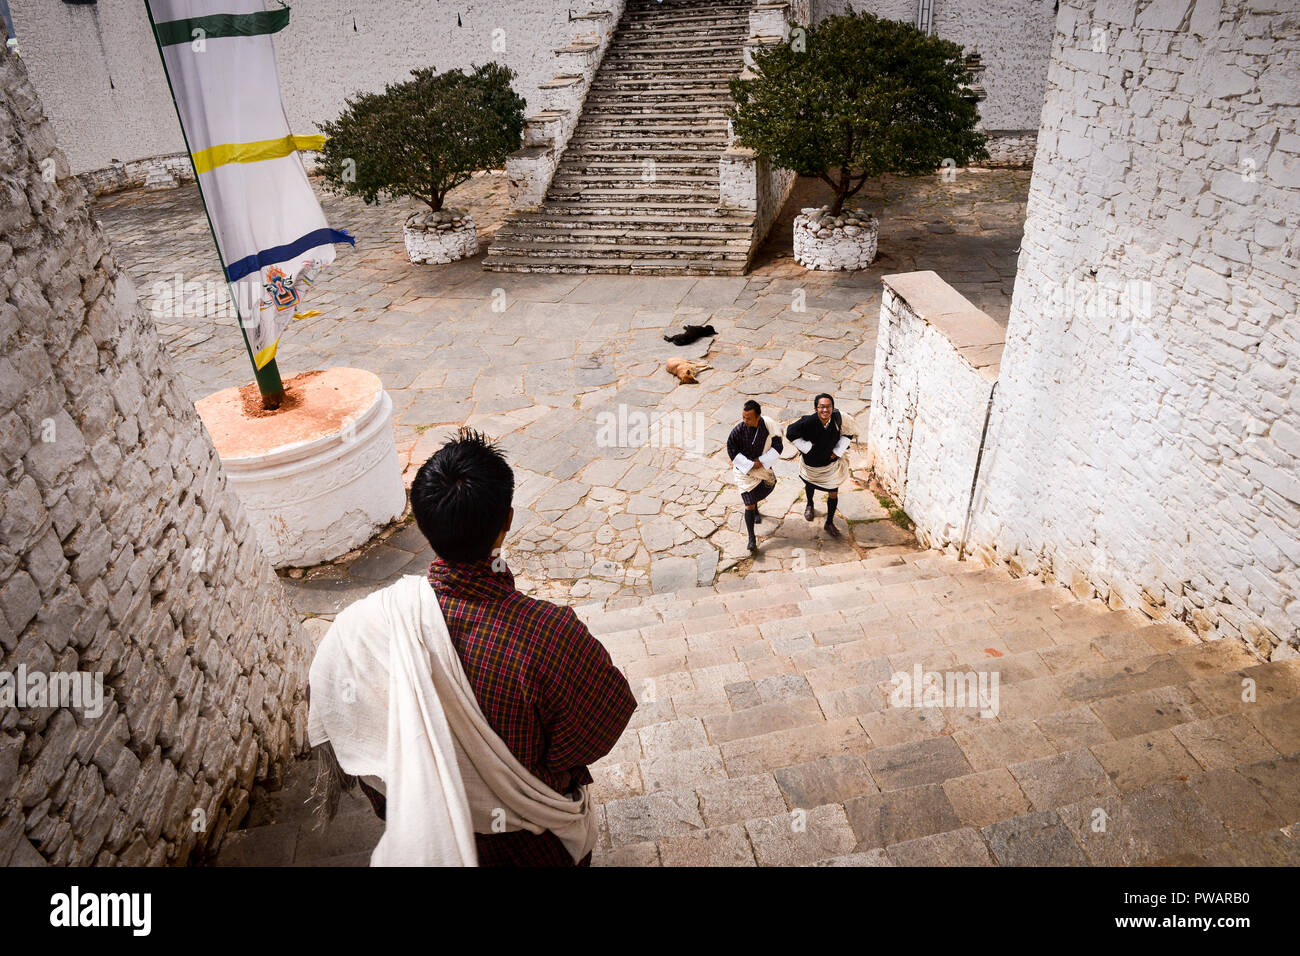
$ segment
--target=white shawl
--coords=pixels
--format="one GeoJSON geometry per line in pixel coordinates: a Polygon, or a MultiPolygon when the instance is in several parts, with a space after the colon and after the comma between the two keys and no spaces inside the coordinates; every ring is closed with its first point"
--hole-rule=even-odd
{"type": "MultiPolygon", "coordinates": [[[[757,460],[752,460],[739,453],[733,461],[733,477],[737,486],[742,493],[750,491],[764,483],[775,483],[776,475],[767,465],[757,460]]],[[[767,416],[761,416],[762,422],[766,425],[767,433],[760,456],[772,451],[772,438],[781,434],[776,423],[767,416]]]]}
{"type": "Polygon", "coordinates": [[[342,770],[352,775],[382,777],[386,798],[386,829],[370,860],[373,866],[477,865],[474,835],[521,829],[554,832],[577,861],[590,852],[596,841],[595,819],[585,786],[576,800],[557,793],[520,764],[484,717],[453,645],[434,590],[425,578],[409,575],[341,611],[318,649],[310,671],[311,698],[307,733],[313,746],[330,740],[342,770]]]}

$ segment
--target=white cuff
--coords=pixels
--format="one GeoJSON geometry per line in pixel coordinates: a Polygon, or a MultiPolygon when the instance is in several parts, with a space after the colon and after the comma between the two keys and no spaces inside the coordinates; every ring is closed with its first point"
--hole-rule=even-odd
{"type": "Polygon", "coordinates": [[[770,448],[760,456],[758,460],[765,468],[771,469],[779,458],[779,454],[775,448],[770,448]]]}
{"type": "Polygon", "coordinates": [[[813,447],[811,442],[805,439],[794,439],[793,444],[798,451],[803,454],[807,454],[813,447]]]}
{"type": "Polygon", "coordinates": [[[741,473],[747,473],[752,469],[754,462],[742,454],[737,454],[733,460],[736,469],[741,473]]]}
{"type": "Polygon", "coordinates": [[[837,457],[843,455],[850,445],[850,438],[847,436],[841,436],[834,448],[834,453],[837,457]]]}

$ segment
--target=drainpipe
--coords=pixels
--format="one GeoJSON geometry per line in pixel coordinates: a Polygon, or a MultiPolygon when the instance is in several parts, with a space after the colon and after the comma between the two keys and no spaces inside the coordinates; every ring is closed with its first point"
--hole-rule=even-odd
{"type": "Polygon", "coordinates": [[[974,470],[963,529],[959,547],[958,560],[963,562],[965,555],[965,550],[969,528],[973,510],[975,494],[990,422],[992,409],[998,381],[994,381],[990,391],[986,407],[986,413],[974,470]]]}

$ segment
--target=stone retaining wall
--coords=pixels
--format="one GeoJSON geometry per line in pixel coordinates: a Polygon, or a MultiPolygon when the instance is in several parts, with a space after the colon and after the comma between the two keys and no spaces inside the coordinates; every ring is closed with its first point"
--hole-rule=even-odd
{"type": "Polygon", "coordinates": [[[102,683],[102,707],[41,706],[0,706],[0,864],[179,864],[218,842],[245,815],[254,785],[275,782],[281,762],[304,744],[306,709],[301,693],[310,652],[284,593],[231,491],[207,434],[176,378],[149,316],[136,308],[136,291],[114,261],[19,58],[0,51],[0,118],[9,133],[0,143],[0,429],[0,670],[7,675],[83,674],[102,683]]]}
{"type": "Polygon", "coordinates": [[[990,159],[976,165],[988,167],[1015,168],[1032,168],[1036,153],[1037,130],[1013,131],[987,130],[986,134],[988,138],[987,149],[990,159]]]}

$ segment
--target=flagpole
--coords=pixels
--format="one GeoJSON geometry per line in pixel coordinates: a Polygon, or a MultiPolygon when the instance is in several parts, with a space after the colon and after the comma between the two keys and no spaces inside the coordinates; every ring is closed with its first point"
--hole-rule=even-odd
{"type": "Polygon", "coordinates": [[[275,357],[271,358],[262,368],[258,368],[244,324],[239,301],[233,284],[229,280],[226,266],[207,205],[198,171],[195,163],[168,70],[149,0],[145,0],[145,7],[158,51],[185,145],[187,157],[194,172],[196,185],[223,275],[227,279],[228,290],[236,315],[238,325],[252,366],[264,409],[271,410],[278,409],[284,397],[284,389],[275,357]]]}

